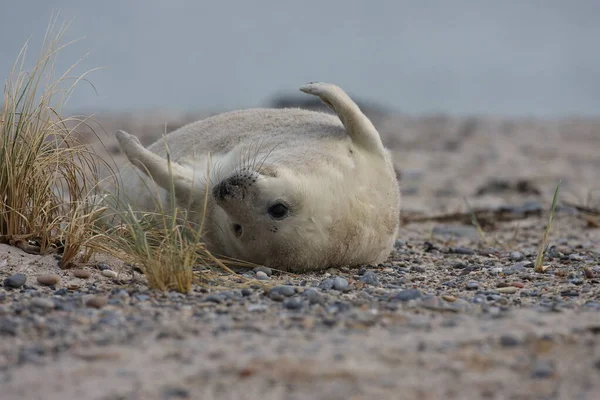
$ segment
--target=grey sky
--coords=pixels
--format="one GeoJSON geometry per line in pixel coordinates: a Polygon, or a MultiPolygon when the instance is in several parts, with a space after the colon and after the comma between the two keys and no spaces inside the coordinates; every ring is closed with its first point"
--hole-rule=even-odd
{"type": "MultiPolygon", "coordinates": [[[[514,0],[492,1],[442,0],[401,1],[311,0],[293,1],[272,0],[207,1],[195,0],[2,0],[0,18],[0,74],[4,80],[15,57],[25,40],[31,36],[34,49],[41,41],[52,11],[60,9],[63,19],[73,20],[68,33],[68,39],[87,37],[59,56],[64,68],[89,50],[93,51],[78,71],[101,66],[107,68],[89,75],[99,93],[95,94],[87,85],[80,86],[70,104],[71,108],[96,110],[159,107],[184,110],[223,109],[264,105],[275,93],[288,91],[293,93],[305,82],[317,80],[334,82],[358,97],[378,102],[411,113],[436,112],[529,115],[600,114],[600,1],[514,0]]],[[[32,47],[30,62],[36,53],[32,47]]]]}

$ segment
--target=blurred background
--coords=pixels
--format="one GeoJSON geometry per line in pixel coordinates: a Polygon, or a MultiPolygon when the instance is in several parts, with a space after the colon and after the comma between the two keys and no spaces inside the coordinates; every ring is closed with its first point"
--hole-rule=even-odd
{"type": "Polygon", "coordinates": [[[364,102],[411,114],[440,113],[471,115],[558,117],[567,115],[600,116],[600,0],[517,0],[489,1],[448,0],[411,1],[306,0],[293,2],[259,0],[217,1],[177,0],[2,0],[0,19],[0,76],[5,79],[23,43],[31,37],[28,63],[33,63],[52,12],[60,11],[60,20],[72,21],[66,39],[86,38],[66,49],[59,58],[63,70],[91,50],[76,72],[98,67],[105,68],[88,76],[98,91],[82,83],[70,103],[70,109],[116,111],[158,108],[190,112],[270,105],[281,95],[296,95],[298,86],[314,80],[335,82],[364,102]]]}

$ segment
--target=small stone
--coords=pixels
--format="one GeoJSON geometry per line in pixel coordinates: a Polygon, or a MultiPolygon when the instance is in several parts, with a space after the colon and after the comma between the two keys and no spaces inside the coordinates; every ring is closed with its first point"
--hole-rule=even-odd
{"type": "Polygon", "coordinates": [[[42,285],[50,286],[55,285],[60,282],[60,278],[58,275],[52,274],[45,274],[37,277],[37,282],[41,284],[42,285]]]}
{"type": "Polygon", "coordinates": [[[65,286],[68,290],[76,290],[80,288],[81,286],[79,282],[75,281],[70,281],[66,283],[65,286]]]}
{"type": "Polygon", "coordinates": [[[298,309],[302,307],[302,302],[299,298],[295,297],[291,298],[288,298],[284,300],[284,307],[288,309],[294,310],[298,309]]]}
{"type": "Polygon", "coordinates": [[[379,286],[379,281],[378,277],[376,273],[372,271],[367,271],[361,276],[360,281],[366,284],[374,286],[379,286]]]}
{"type": "Polygon", "coordinates": [[[408,301],[416,299],[421,297],[422,295],[421,291],[417,289],[404,289],[406,290],[402,290],[395,295],[394,299],[405,302],[408,301]]]}
{"type": "Polygon", "coordinates": [[[405,242],[404,241],[400,239],[396,239],[395,244],[395,248],[400,248],[405,246],[405,242]]]}
{"type": "Polygon", "coordinates": [[[521,252],[517,251],[513,251],[515,252],[511,252],[509,256],[510,260],[515,261],[521,261],[524,257],[524,256],[521,252]]]}
{"type": "Polygon", "coordinates": [[[36,297],[31,300],[30,305],[31,307],[35,307],[40,308],[46,310],[54,309],[56,305],[55,304],[53,300],[46,298],[36,297]]]}
{"type": "Polygon", "coordinates": [[[326,278],[328,279],[324,279],[319,285],[319,288],[323,290],[329,290],[333,288],[334,284],[334,283],[333,279],[329,278],[326,278]]]}
{"type": "Polygon", "coordinates": [[[110,269],[110,266],[104,263],[98,263],[95,267],[101,271],[102,271],[110,269]]]}
{"type": "Polygon", "coordinates": [[[504,287],[498,288],[495,290],[499,293],[506,294],[513,294],[517,292],[518,290],[518,288],[514,286],[508,286],[504,287]]]}
{"type": "Polygon", "coordinates": [[[272,274],[272,269],[268,267],[262,266],[260,266],[255,268],[254,267],[253,272],[257,273],[260,272],[266,273],[265,274],[270,277],[272,274]]]}
{"type": "Polygon", "coordinates": [[[216,294],[210,294],[212,295],[208,295],[204,300],[208,302],[218,303],[217,304],[224,302],[224,297],[220,295],[216,294]]]}
{"type": "Polygon", "coordinates": [[[277,292],[286,297],[290,297],[294,295],[296,291],[294,286],[286,285],[280,285],[276,286],[271,289],[271,293],[276,292],[277,292]]]}
{"type": "Polygon", "coordinates": [[[333,288],[336,290],[343,292],[347,291],[349,289],[349,285],[348,281],[344,278],[340,277],[335,277],[333,280],[333,288]]]}
{"type": "Polygon", "coordinates": [[[242,295],[245,296],[249,296],[253,294],[253,290],[249,288],[243,288],[241,291],[242,295]]]}
{"type": "Polygon", "coordinates": [[[524,284],[520,282],[511,282],[510,285],[511,286],[519,288],[524,288],[524,284]]]}
{"type": "Polygon", "coordinates": [[[458,299],[457,298],[451,295],[442,295],[441,298],[446,301],[449,302],[454,302],[458,299]]]}
{"type": "Polygon", "coordinates": [[[495,267],[490,269],[490,273],[497,274],[499,274],[503,272],[503,268],[499,267],[495,267]]]}
{"type": "Polygon", "coordinates": [[[543,360],[539,360],[534,363],[532,370],[531,377],[537,379],[543,379],[552,377],[554,374],[554,366],[552,362],[543,360]]]}
{"type": "Polygon", "coordinates": [[[272,291],[269,293],[269,297],[271,300],[280,302],[284,300],[285,298],[285,296],[279,292],[275,291],[272,291]]]}
{"type": "Polygon", "coordinates": [[[569,260],[574,261],[583,261],[584,259],[584,257],[578,254],[570,254],[568,257],[569,260]]]}
{"type": "Polygon", "coordinates": [[[27,277],[25,274],[15,274],[5,279],[3,283],[5,287],[16,288],[18,288],[25,284],[27,277]]]}
{"type": "Polygon", "coordinates": [[[579,295],[579,294],[576,290],[572,289],[568,289],[560,292],[561,297],[562,296],[569,297],[578,297],[579,295]]]}
{"type": "Polygon", "coordinates": [[[303,294],[309,299],[309,303],[312,305],[313,304],[321,304],[321,305],[325,304],[325,299],[323,295],[319,293],[316,289],[312,288],[308,288],[303,294]]]}
{"type": "Polygon", "coordinates": [[[499,341],[501,346],[506,347],[514,347],[519,345],[520,343],[519,339],[512,335],[506,334],[501,336],[499,341]]]}
{"type": "Polygon", "coordinates": [[[103,296],[94,296],[92,297],[86,301],[86,305],[89,307],[100,309],[106,305],[108,301],[107,297],[103,296]]]}
{"type": "Polygon", "coordinates": [[[161,399],[167,400],[178,399],[186,399],[190,398],[190,393],[186,388],[182,387],[171,386],[173,387],[168,387],[162,390],[162,394],[161,399]]]}
{"type": "Polygon", "coordinates": [[[269,276],[265,272],[261,271],[257,271],[256,274],[256,279],[261,280],[269,280],[269,276]]]}
{"type": "Polygon", "coordinates": [[[479,282],[475,281],[468,281],[466,285],[466,289],[469,290],[477,290],[479,287],[479,282]]]}
{"type": "Polygon", "coordinates": [[[102,270],[101,274],[106,277],[109,278],[113,279],[117,278],[118,275],[117,272],[114,271],[109,269],[104,269],[106,270],[102,270]]]}
{"type": "Polygon", "coordinates": [[[83,279],[87,279],[91,277],[91,271],[83,269],[76,269],[72,271],[72,272],[75,277],[83,279]]]}
{"type": "Polygon", "coordinates": [[[471,249],[464,247],[456,247],[453,252],[457,254],[466,255],[473,255],[474,253],[475,252],[471,249]]]}

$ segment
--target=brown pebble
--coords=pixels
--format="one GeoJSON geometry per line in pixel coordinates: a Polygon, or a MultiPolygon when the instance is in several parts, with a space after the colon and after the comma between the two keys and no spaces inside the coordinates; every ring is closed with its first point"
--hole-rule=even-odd
{"type": "Polygon", "coordinates": [[[103,307],[107,304],[108,300],[107,297],[103,296],[94,296],[86,301],[86,306],[91,307],[99,309],[103,307]]]}
{"type": "Polygon", "coordinates": [[[54,285],[60,282],[60,278],[58,275],[52,274],[45,274],[37,277],[37,282],[43,285],[49,286],[54,285]]]}
{"type": "Polygon", "coordinates": [[[525,287],[524,286],[524,284],[520,282],[511,282],[510,285],[514,287],[521,288],[525,287]]]}
{"type": "Polygon", "coordinates": [[[455,302],[457,300],[456,297],[455,297],[451,295],[441,295],[442,299],[448,302],[455,302]]]}
{"type": "Polygon", "coordinates": [[[79,282],[75,281],[70,281],[65,284],[65,287],[70,290],[76,290],[80,288],[81,286],[79,282]]]}
{"type": "Polygon", "coordinates": [[[518,290],[518,288],[514,286],[506,286],[508,287],[497,288],[496,291],[500,293],[507,294],[512,294],[517,292],[518,290]]]}
{"type": "Polygon", "coordinates": [[[83,279],[88,279],[91,275],[91,271],[83,269],[76,269],[72,271],[72,272],[75,277],[83,279]]]}
{"type": "Polygon", "coordinates": [[[595,272],[589,268],[588,267],[584,267],[586,268],[583,268],[584,273],[586,278],[589,279],[594,279],[595,277],[595,272]]]}
{"type": "Polygon", "coordinates": [[[501,288],[509,286],[509,284],[505,282],[500,282],[495,285],[499,288],[501,288]]]}

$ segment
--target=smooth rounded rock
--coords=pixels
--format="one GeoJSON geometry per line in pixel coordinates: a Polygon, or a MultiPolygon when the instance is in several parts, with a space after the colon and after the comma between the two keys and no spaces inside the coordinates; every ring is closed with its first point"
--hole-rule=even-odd
{"type": "Polygon", "coordinates": [[[302,307],[302,302],[299,298],[295,297],[293,298],[289,298],[285,299],[283,304],[285,308],[289,309],[294,310],[298,309],[302,307]]]}
{"type": "Polygon", "coordinates": [[[269,280],[269,277],[265,272],[261,271],[257,271],[256,274],[256,279],[261,280],[269,280]]]}
{"type": "Polygon", "coordinates": [[[366,284],[374,286],[378,286],[379,285],[379,281],[378,277],[376,273],[372,271],[367,271],[361,276],[360,281],[366,284]]]}
{"type": "Polygon", "coordinates": [[[272,269],[268,267],[262,266],[260,266],[255,268],[254,267],[253,272],[257,273],[260,272],[266,273],[265,274],[270,277],[272,274],[272,269]]]}
{"type": "Polygon", "coordinates": [[[524,256],[521,252],[517,251],[513,251],[515,252],[511,252],[509,256],[510,260],[515,261],[521,261],[524,257],[524,256]]]}
{"type": "Polygon", "coordinates": [[[27,277],[25,274],[22,274],[18,273],[20,274],[15,274],[5,279],[3,283],[5,287],[16,288],[18,288],[25,284],[27,277]]]}
{"type": "Polygon", "coordinates": [[[106,269],[101,272],[101,274],[104,276],[108,278],[112,278],[113,279],[117,278],[118,275],[117,272],[114,271],[109,269],[106,269]]]}
{"type": "Polygon", "coordinates": [[[88,307],[95,308],[99,309],[105,306],[108,302],[108,298],[104,296],[94,296],[92,297],[85,302],[88,307]]]}
{"type": "Polygon", "coordinates": [[[479,287],[479,282],[475,281],[469,281],[468,283],[467,281],[466,288],[468,290],[477,290],[479,287]]]}
{"type": "Polygon", "coordinates": [[[50,286],[55,285],[60,282],[60,278],[58,275],[52,274],[45,274],[37,277],[37,282],[41,284],[41,285],[50,286]]]}
{"type": "Polygon", "coordinates": [[[513,294],[517,292],[518,290],[518,288],[514,286],[506,286],[508,287],[504,287],[498,288],[496,290],[497,292],[505,294],[513,294]]]}
{"type": "Polygon", "coordinates": [[[280,293],[281,294],[286,297],[290,297],[294,295],[296,292],[295,287],[290,285],[279,285],[277,286],[276,286],[271,289],[271,293],[276,292],[280,293]]]}
{"type": "Polygon", "coordinates": [[[421,297],[422,295],[421,291],[417,289],[406,289],[397,293],[394,297],[394,299],[401,301],[408,301],[416,299],[421,297]]]}
{"type": "Polygon", "coordinates": [[[349,285],[348,281],[344,278],[340,277],[335,277],[333,280],[333,288],[336,290],[343,292],[347,291],[349,289],[349,285]]]}
{"type": "Polygon", "coordinates": [[[72,271],[72,273],[75,277],[83,279],[87,279],[91,277],[92,274],[91,271],[83,269],[76,269],[72,271]]]}
{"type": "Polygon", "coordinates": [[[30,305],[31,307],[35,307],[47,310],[54,309],[56,305],[53,300],[46,298],[36,297],[31,300],[30,305]]]}

